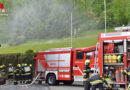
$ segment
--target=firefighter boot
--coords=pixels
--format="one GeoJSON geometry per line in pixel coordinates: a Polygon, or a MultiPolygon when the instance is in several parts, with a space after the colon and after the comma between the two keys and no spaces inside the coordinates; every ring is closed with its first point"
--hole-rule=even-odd
{"type": "Polygon", "coordinates": [[[17,85],[19,83],[15,81],[14,80],[14,85],[17,85]]]}

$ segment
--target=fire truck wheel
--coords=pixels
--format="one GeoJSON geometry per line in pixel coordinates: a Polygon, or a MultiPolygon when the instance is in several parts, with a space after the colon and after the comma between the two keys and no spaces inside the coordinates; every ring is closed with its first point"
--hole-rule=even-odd
{"type": "Polygon", "coordinates": [[[51,75],[48,75],[47,79],[47,83],[50,85],[56,85],[57,84],[56,77],[54,74],[49,74],[51,75]]]}
{"type": "Polygon", "coordinates": [[[72,85],[73,83],[73,81],[64,81],[63,83],[66,85],[72,85]]]}

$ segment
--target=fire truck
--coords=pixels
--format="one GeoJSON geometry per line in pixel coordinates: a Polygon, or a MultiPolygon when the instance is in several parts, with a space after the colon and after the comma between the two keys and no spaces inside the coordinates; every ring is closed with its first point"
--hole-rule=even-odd
{"type": "Polygon", "coordinates": [[[123,70],[127,68],[129,63],[130,63],[130,33],[129,29],[130,31],[130,26],[126,27],[118,27],[114,29],[118,32],[102,33],[99,35],[99,41],[97,46],[98,48],[98,53],[97,58],[98,58],[97,60],[98,64],[97,62],[97,67],[99,70],[100,75],[104,77],[104,76],[110,78],[111,78],[111,82],[109,82],[109,83],[122,86],[122,85],[126,85],[127,88],[127,76],[125,76],[122,72],[123,70]]]}
{"type": "Polygon", "coordinates": [[[40,72],[42,72],[41,77],[43,77],[48,84],[53,85],[58,84],[56,83],[62,82],[65,84],[71,84],[75,81],[83,81],[83,71],[84,63],[86,59],[90,59],[90,67],[95,71],[93,72],[97,72],[102,76],[106,78],[110,78],[111,79],[109,83],[113,85],[121,85],[119,86],[126,85],[127,87],[127,76],[123,75],[121,71],[122,71],[128,67],[128,63],[130,63],[130,31],[128,31],[130,28],[130,27],[123,27],[119,28],[115,28],[115,30],[118,32],[103,33],[99,34],[98,41],[97,45],[95,46],[90,47],[86,48],[68,48],[52,49],[45,51],[40,51],[37,53],[36,62],[36,75],[40,72]]]}
{"type": "Polygon", "coordinates": [[[91,63],[90,67],[93,68],[94,68],[95,51],[96,47],[97,46],[91,46],[93,47],[85,48],[60,48],[52,49],[45,51],[40,51],[37,53],[36,62],[36,74],[37,76],[39,72],[43,72],[42,73],[40,76],[40,78],[44,78],[47,84],[48,83],[50,85],[54,85],[60,82],[63,82],[65,84],[71,84],[75,81],[83,81],[83,70],[84,64],[86,59],[91,59],[91,63]]]}

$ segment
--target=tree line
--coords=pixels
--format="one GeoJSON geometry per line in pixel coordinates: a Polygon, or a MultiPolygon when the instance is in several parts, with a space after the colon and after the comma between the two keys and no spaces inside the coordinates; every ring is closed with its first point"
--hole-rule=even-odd
{"type": "MultiPolygon", "coordinates": [[[[73,34],[75,32],[74,30],[77,29],[79,33],[84,33],[88,31],[89,30],[93,30],[104,29],[104,0],[0,0],[0,2],[6,3],[5,4],[5,8],[8,8],[8,12],[9,16],[7,17],[0,17],[0,41],[4,43],[9,43],[9,45],[18,45],[24,43],[28,40],[33,39],[53,39],[62,38],[70,36],[70,30],[71,26],[70,13],[72,13],[73,14],[73,34]]],[[[130,21],[130,7],[129,9],[130,4],[130,0],[106,0],[106,6],[107,12],[106,10],[107,16],[107,28],[111,28],[124,25],[128,25],[130,21]]]]}

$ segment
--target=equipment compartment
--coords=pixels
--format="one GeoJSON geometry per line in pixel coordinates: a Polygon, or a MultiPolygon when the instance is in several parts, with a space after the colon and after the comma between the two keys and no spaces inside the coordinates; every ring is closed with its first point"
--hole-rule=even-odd
{"type": "Polygon", "coordinates": [[[122,72],[124,69],[124,40],[110,40],[108,41],[104,41],[103,44],[103,75],[105,78],[109,78],[110,80],[110,82],[108,83],[115,84],[125,84],[125,78],[122,72]]]}

